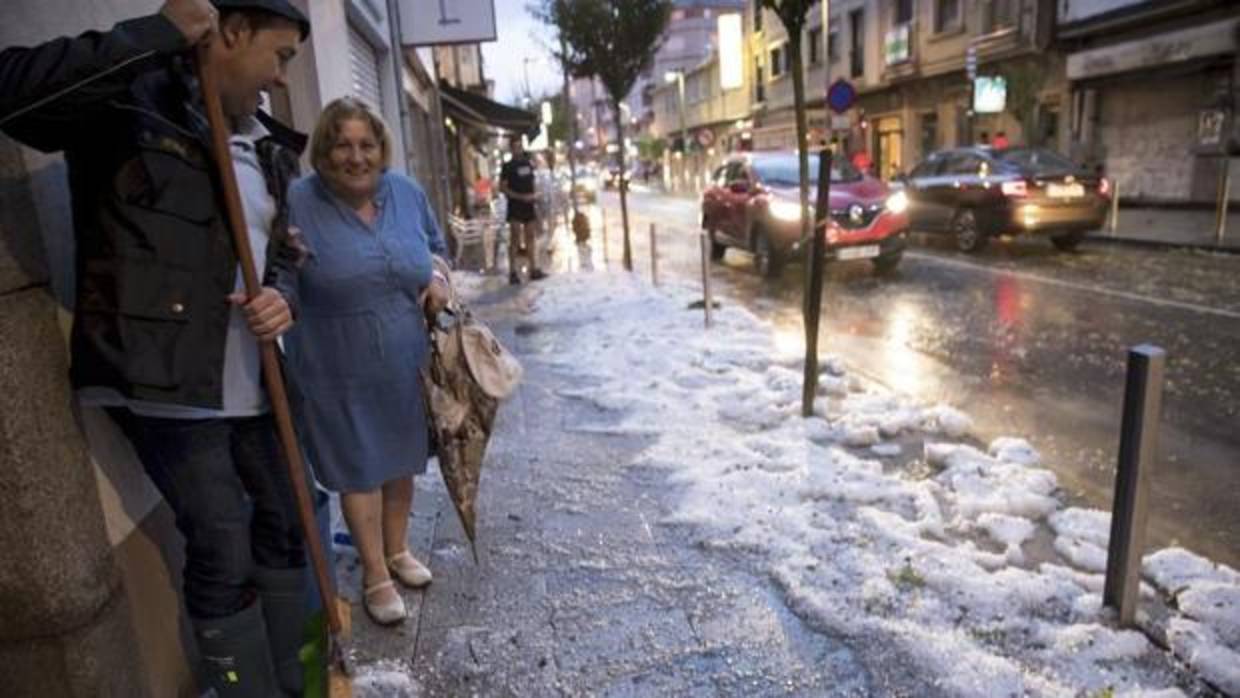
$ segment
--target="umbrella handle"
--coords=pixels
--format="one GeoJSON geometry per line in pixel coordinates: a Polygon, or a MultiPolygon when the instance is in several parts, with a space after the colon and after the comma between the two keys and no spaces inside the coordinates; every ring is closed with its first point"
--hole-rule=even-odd
{"type": "MultiPolygon", "coordinates": [[[[332,635],[339,635],[343,628],[339,610],[335,601],[335,587],[328,569],[323,543],[319,536],[306,476],[306,467],[293,426],[284,380],[274,341],[260,341],[262,371],[294,495],[305,542],[309,551],[324,610],[332,635]]],[[[198,44],[197,53],[198,75],[211,133],[211,150],[216,163],[228,222],[242,273],[247,300],[256,297],[261,291],[228,141],[230,131],[222,107],[215,70],[209,59],[209,44],[205,41],[198,44]]]]}

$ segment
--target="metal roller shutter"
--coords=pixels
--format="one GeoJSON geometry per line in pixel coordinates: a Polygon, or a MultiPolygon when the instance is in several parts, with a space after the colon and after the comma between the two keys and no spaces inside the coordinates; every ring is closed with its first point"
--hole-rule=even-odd
{"type": "Polygon", "coordinates": [[[352,84],[352,94],[368,102],[379,110],[383,107],[379,77],[380,73],[379,68],[378,54],[368,40],[350,24],[349,29],[349,49],[350,72],[352,84]]]}

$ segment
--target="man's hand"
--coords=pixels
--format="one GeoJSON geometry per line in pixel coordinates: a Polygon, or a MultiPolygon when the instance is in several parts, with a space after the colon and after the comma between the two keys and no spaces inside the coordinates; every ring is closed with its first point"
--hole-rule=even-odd
{"type": "Polygon", "coordinates": [[[208,0],[166,0],[160,10],[160,14],[170,20],[185,37],[189,45],[197,45],[204,37],[218,29],[218,12],[208,0]]]}
{"type": "Polygon", "coordinates": [[[241,306],[249,327],[260,341],[273,341],[289,330],[293,325],[292,313],[285,299],[275,288],[263,287],[259,294],[247,304],[245,294],[241,292],[231,294],[228,298],[230,303],[241,306]]]}

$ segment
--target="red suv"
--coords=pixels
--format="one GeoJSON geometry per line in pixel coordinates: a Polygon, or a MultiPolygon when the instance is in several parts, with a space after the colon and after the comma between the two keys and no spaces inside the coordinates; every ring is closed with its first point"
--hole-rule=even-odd
{"type": "MultiPolygon", "coordinates": [[[[802,239],[798,156],[794,150],[743,154],[733,157],[715,172],[712,185],[702,196],[702,225],[710,237],[712,259],[721,260],[729,246],[750,251],[758,272],[769,277],[778,275],[784,263],[797,255],[810,240],[802,239]]],[[[830,197],[831,223],[827,232],[827,258],[839,260],[869,259],[880,274],[896,268],[907,242],[907,200],[902,192],[892,192],[884,182],[862,174],[844,159],[832,162],[830,197]]],[[[810,157],[811,200],[817,188],[818,160],[816,152],[810,157]]]]}

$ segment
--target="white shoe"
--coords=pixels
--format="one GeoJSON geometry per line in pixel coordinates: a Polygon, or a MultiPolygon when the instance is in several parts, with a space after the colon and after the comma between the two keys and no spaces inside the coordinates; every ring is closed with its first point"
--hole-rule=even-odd
{"type": "Polygon", "coordinates": [[[389,579],[364,589],[363,606],[367,613],[377,624],[387,626],[399,623],[407,617],[408,613],[403,600],[398,593],[394,593],[394,600],[382,604],[372,602],[372,595],[386,589],[394,589],[395,583],[389,579]]]}
{"type": "Polygon", "coordinates": [[[415,558],[406,550],[386,558],[389,571],[403,584],[412,588],[419,588],[424,587],[432,581],[432,573],[426,566],[415,558]]]}

